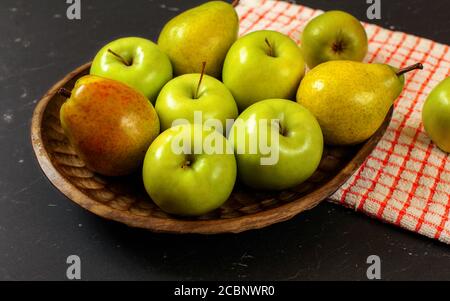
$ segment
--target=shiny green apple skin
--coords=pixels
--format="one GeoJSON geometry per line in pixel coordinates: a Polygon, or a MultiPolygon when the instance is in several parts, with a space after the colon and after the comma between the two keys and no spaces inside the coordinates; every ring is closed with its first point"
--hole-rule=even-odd
{"type": "Polygon", "coordinates": [[[303,32],[301,38],[301,46],[304,57],[307,64],[311,69],[320,64],[328,61],[337,60],[349,60],[361,62],[366,56],[368,49],[368,41],[365,29],[357,19],[348,13],[341,11],[329,11],[315,18],[308,23],[303,32]]]}
{"type": "MultiPolygon", "coordinates": [[[[305,108],[297,103],[288,100],[278,99],[272,99],[259,102],[251,106],[240,115],[231,130],[229,139],[234,146],[238,167],[238,178],[247,185],[256,189],[271,190],[281,190],[294,187],[302,183],[310,177],[317,169],[321,160],[324,144],[321,129],[315,117],[305,108]],[[243,154],[239,154],[238,149],[244,145],[249,151],[249,141],[259,140],[258,120],[267,120],[269,131],[274,130],[271,125],[272,119],[279,119],[283,134],[277,133],[279,137],[279,159],[276,165],[261,165],[261,151],[254,155],[247,151],[243,154]],[[245,136],[237,135],[237,128],[238,120],[242,120],[245,124],[245,136]]],[[[267,132],[267,138],[271,134],[267,132]]]]}
{"type": "Polygon", "coordinates": [[[287,36],[273,31],[264,30],[251,33],[240,38],[231,48],[226,57],[223,70],[223,82],[229,88],[233,95],[240,111],[244,110],[251,105],[261,100],[273,98],[293,99],[300,82],[305,73],[305,65],[301,51],[295,42],[287,36]],[[266,41],[266,38],[274,51],[270,54],[270,48],[266,41]]]}
{"type": "Polygon", "coordinates": [[[235,157],[231,146],[225,138],[219,132],[202,130],[200,125],[185,124],[170,128],[161,134],[151,145],[145,157],[143,168],[143,179],[145,188],[152,199],[162,210],[168,213],[183,216],[197,216],[205,214],[220,207],[229,197],[235,184],[237,171],[235,157]],[[201,131],[203,136],[212,135],[223,142],[223,151],[218,154],[208,154],[204,152],[200,154],[188,155],[175,153],[172,146],[173,141],[179,137],[187,137],[194,146],[194,139],[202,139],[193,135],[194,127],[201,131]]]}
{"type": "Polygon", "coordinates": [[[110,43],[105,46],[99,51],[94,59],[90,70],[90,74],[112,79],[119,81],[128,85],[144,94],[153,104],[158,94],[163,86],[172,78],[172,65],[167,55],[162,52],[156,44],[146,39],[135,37],[129,37],[127,38],[121,38],[110,43]],[[110,49],[132,64],[128,66],[115,56],[107,51],[110,49]]]}
{"type": "Polygon", "coordinates": [[[186,74],[173,79],[166,84],[161,91],[156,101],[155,108],[160,119],[162,130],[170,128],[175,120],[184,119],[194,124],[194,112],[202,112],[202,123],[208,120],[215,119],[219,120],[222,124],[222,133],[225,133],[226,127],[226,120],[229,119],[235,120],[238,115],[238,110],[234,98],[228,89],[219,80],[204,74],[197,97],[195,95],[201,74],[186,74]]]}
{"type": "Polygon", "coordinates": [[[448,77],[437,86],[433,90],[427,99],[424,105],[422,114],[423,122],[426,131],[432,140],[439,148],[445,152],[450,153],[450,77],[448,77]]]}

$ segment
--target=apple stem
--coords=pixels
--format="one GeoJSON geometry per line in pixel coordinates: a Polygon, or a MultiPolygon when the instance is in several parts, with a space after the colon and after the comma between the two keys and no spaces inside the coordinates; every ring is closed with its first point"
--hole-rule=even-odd
{"type": "Polygon", "coordinates": [[[206,62],[203,62],[202,65],[202,69],[199,81],[197,87],[196,92],[194,96],[194,99],[198,99],[198,96],[200,88],[205,72],[206,66],[206,62]]]}
{"type": "Polygon", "coordinates": [[[265,43],[268,45],[269,49],[269,56],[273,57],[274,56],[273,53],[273,49],[271,44],[267,38],[265,38],[265,43]]]}
{"type": "Polygon", "coordinates": [[[57,93],[62,96],[66,98],[70,98],[72,93],[68,89],[64,88],[60,88],[57,93]]]}
{"type": "Polygon", "coordinates": [[[422,63],[419,63],[412,65],[408,67],[401,69],[397,72],[397,76],[402,76],[404,74],[414,70],[420,69],[420,70],[424,69],[424,67],[422,63]]]}
{"type": "Polygon", "coordinates": [[[182,166],[183,169],[187,168],[191,166],[191,161],[186,161],[182,166]]]}
{"type": "Polygon", "coordinates": [[[121,56],[112,50],[110,49],[107,50],[107,51],[116,57],[127,66],[131,66],[131,63],[126,60],[121,56]]]}
{"type": "Polygon", "coordinates": [[[235,7],[239,5],[240,0],[235,0],[232,2],[232,6],[235,7]]]}
{"type": "Polygon", "coordinates": [[[286,132],[282,125],[281,120],[278,120],[277,122],[279,130],[279,134],[283,136],[286,136],[286,132]]]}

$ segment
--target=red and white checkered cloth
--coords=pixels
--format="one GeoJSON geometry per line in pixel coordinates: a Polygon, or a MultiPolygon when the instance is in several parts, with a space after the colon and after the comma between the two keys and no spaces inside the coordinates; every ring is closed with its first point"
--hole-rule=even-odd
{"type": "MultiPolygon", "coordinates": [[[[450,75],[450,55],[449,46],[440,44],[433,41],[400,32],[396,32],[369,24],[364,24],[369,38],[369,53],[366,59],[369,62],[387,63],[398,67],[404,67],[421,61],[425,66],[425,70],[408,73],[404,92],[396,103],[393,119],[385,135],[371,155],[349,181],[331,197],[333,201],[355,209],[378,219],[450,244],[450,157],[431,143],[422,126],[421,117],[422,106],[428,94],[439,82],[450,75]]],[[[310,19],[323,12],[283,1],[261,0],[241,0],[237,10],[241,20],[241,35],[257,30],[268,29],[279,31],[288,35],[298,42],[304,27],[310,19]]]]}

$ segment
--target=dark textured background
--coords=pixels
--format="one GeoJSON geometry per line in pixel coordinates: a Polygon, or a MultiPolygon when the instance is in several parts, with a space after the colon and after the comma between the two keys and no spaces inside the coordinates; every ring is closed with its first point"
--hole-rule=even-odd
{"type": "MultiPolygon", "coordinates": [[[[261,230],[238,235],[202,236],[180,236],[153,234],[103,220],[87,212],[68,200],[51,185],[42,174],[35,160],[29,140],[30,117],[36,102],[48,88],[68,72],[92,58],[98,49],[108,41],[120,36],[139,35],[155,40],[163,24],[180,11],[204,1],[193,0],[154,0],[82,1],[82,21],[70,21],[65,18],[66,5],[64,0],[26,1],[0,0],[0,265],[0,280],[65,280],[66,258],[72,254],[80,255],[82,262],[82,278],[86,280],[239,280],[349,280],[366,279],[366,258],[373,253],[382,258],[382,277],[387,280],[422,279],[450,280],[450,250],[448,246],[376,221],[333,204],[323,203],[317,208],[290,221],[261,230]]],[[[450,2],[446,0],[416,0],[392,1],[382,0],[382,20],[376,23],[450,44],[450,2]]],[[[366,22],[366,0],[339,1],[309,0],[298,2],[317,8],[347,10],[366,22]]]]}

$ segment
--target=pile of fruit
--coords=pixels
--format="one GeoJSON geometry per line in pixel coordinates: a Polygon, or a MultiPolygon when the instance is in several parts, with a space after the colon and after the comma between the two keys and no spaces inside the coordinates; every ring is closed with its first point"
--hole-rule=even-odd
{"type": "MultiPolygon", "coordinates": [[[[372,136],[382,124],[394,101],[402,92],[405,72],[422,68],[421,63],[401,70],[387,65],[362,63],[368,48],[367,35],[361,23],[351,15],[338,11],[327,12],[312,20],[302,34],[301,48],[289,37],[278,32],[265,30],[253,32],[238,39],[239,19],[233,5],[220,1],[212,1],[180,14],[165,25],[156,44],[146,39],[133,37],[119,39],[108,44],[95,56],[89,75],[79,78],[72,91],[62,90],[61,94],[68,98],[61,108],[60,115],[62,127],[74,148],[90,169],[105,176],[124,176],[141,169],[146,190],[154,202],[163,210],[172,214],[187,216],[202,215],[221,206],[229,197],[237,180],[255,189],[281,190],[300,185],[315,172],[321,160],[324,144],[339,145],[359,144],[372,136]],[[311,70],[306,74],[306,64],[311,70]]],[[[443,143],[443,149],[450,149],[449,128],[442,130],[442,124],[449,124],[449,103],[445,109],[444,99],[450,100],[447,83],[432,95],[424,113],[430,134],[443,143]]]]}

